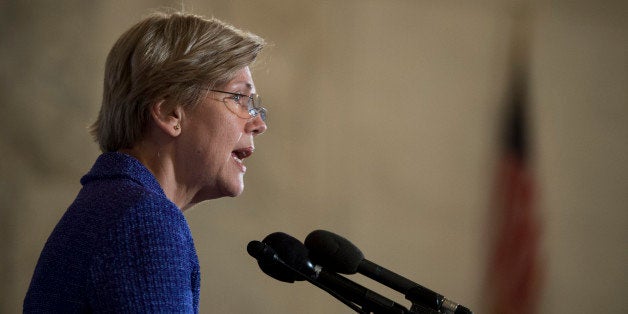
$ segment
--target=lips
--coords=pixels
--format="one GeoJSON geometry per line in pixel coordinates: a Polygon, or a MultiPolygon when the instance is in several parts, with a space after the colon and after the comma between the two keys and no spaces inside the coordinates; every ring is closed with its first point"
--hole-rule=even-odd
{"type": "Polygon", "coordinates": [[[241,160],[242,160],[252,155],[254,149],[251,147],[245,147],[247,148],[242,148],[234,150],[231,155],[235,155],[235,157],[241,160]]]}
{"type": "Polygon", "coordinates": [[[246,168],[243,163],[243,160],[248,157],[251,156],[254,150],[253,147],[244,147],[246,148],[241,148],[233,150],[231,154],[231,155],[236,162],[240,167],[241,171],[245,172],[246,168]]]}

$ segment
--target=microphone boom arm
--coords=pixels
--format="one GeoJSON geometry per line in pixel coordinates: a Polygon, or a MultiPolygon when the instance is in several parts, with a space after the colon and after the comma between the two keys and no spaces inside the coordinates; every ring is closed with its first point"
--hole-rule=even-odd
{"type": "MultiPolygon", "coordinates": [[[[445,301],[445,297],[395,273],[368,260],[364,259],[360,265],[361,273],[368,277],[396,290],[404,294],[405,298],[415,304],[420,304],[433,309],[441,309],[445,305],[450,305],[445,301]]],[[[455,309],[446,309],[453,312],[455,309]]]]}

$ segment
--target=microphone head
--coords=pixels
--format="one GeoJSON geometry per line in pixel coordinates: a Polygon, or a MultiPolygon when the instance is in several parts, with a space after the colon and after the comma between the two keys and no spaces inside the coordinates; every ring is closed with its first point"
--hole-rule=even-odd
{"type": "Polygon", "coordinates": [[[308,250],[300,241],[289,235],[281,232],[275,232],[265,237],[260,244],[267,247],[272,250],[272,254],[264,253],[264,249],[259,250],[257,243],[250,248],[253,253],[260,254],[266,258],[258,258],[258,264],[261,270],[268,275],[278,280],[290,283],[304,280],[305,278],[282,263],[284,263],[291,266],[302,272],[307,272],[308,265],[310,265],[308,257],[308,250]],[[278,261],[278,259],[284,262],[278,261]]]}
{"type": "Polygon", "coordinates": [[[255,240],[254,241],[250,241],[248,245],[247,246],[247,252],[253,257],[258,260],[263,259],[267,260],[269,259],[273,259],[275,254],[276,254],[274,250],[265,244],[259,241],[255,240]]]}
{"type": "Polygon", "coordinates": [[[319,265],[330,271],[346,274],[355,274],[361,261],[364,260],[364,255],[358,248],[345,238],[331,232],[323,230],[315,230],[307,236],[304,243],[310,254],[309,256],[313,262],[319,265]]]}

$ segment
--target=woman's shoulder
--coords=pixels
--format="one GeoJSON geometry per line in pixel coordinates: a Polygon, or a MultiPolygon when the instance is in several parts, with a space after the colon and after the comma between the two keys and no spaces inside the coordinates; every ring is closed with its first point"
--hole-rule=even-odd
{"type": "Polygon", "coordinates": [[[163,215],[166,216],[177,216],[182,215],[176,205],[169,200],[162,191],[148,188],[133,181],[125,178],[115,178],[101,181],[86,185],[82,188],[69,210],[83,212],[87,214],[97,215],[108,220],[122,219],[126,216],[133,215],[146,215],[147,217],[163,215]]]}
{"type": "Polygon", "coordinates": [[[164,240],[179,239],[181,243],[192,243],[191,234],[185,218],[181,210],[160,191],[144,186],[126,178],[112,178],[85,185],[64,216],[67,224],[80,224],[89,229],[103,245],[110,240],[114,241],[132,241],[150,235],[164,240]]]}

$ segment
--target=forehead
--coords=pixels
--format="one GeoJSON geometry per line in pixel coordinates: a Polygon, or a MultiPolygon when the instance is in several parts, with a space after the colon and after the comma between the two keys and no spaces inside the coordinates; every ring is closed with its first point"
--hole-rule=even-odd
{"type": "Polygon", "coordinates": [[[241,92],[255,93],[255,87],[249,67],[245,67],[237,72],[231,80],[227,82],[225,87],[229,89],[238,90],[241,92]]]}

